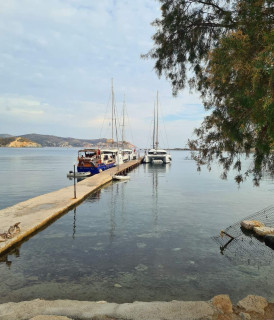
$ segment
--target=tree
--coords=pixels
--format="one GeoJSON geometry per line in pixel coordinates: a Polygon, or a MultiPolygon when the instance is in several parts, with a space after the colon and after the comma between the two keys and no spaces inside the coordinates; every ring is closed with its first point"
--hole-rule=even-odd
{"type": "Polygon", "coordinates": [[[157,19],[152,23],[158,29],[153,38],[155,46],[145,57],[155,59],[155,70],[161,76],[163,72],[171,82],[175,96],[186,84],[188,66],[194,75],[189,81],[190,86],[197,89],[201,94],[205,108],[212,111],[210,115],[205,118],[200,128],[196,129],[197,139],[189,141],[189,146],[196,151],[193,156],[197,163],[198,169],[205,164],[210,168],[212,161],[216,160],[224,167],[222,177],[226,178],[228,171],[233,167],[239,171],[235,178],[237,182],[243,181],[245,175],[253,174],[254,183],[257,184],[266,170],[270,175],[274,175],[274,115],[273,92],[273,10],[272,1],[266,0],[235,0],[219,1],[209,0],[205,1],[193,0],[159,0],[162,4],[162,19],[157,19]],[[241,161],[243,152],[246,156],[253,155],[253,165],[242,174],[242,165],[241,161]]]}

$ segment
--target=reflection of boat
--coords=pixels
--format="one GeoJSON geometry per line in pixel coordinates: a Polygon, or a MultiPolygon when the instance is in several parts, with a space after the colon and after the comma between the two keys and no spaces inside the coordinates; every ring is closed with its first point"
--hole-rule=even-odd
{"type": "Polygon", "coordinates": [[[130,178],[130,176],[118,175],[113,175],[112,179],[113,177],[113,180],[129,180],[130,178]]]}
{"type": "Polygon", "coordinates": [[[92,175],[91,174],[90,172],[76,172],[74,173],[73,171],[69,171],[69,174],[68,172],[67,177],[73,177],[75,176],[77,178],[84,178],[92,175]]]}
{"type": "Polygon", "coordinates": [[[77,171],[78,173],[83,172],[87,172],[91,173],[91,175],[97,174],[115,166],[115,159],[113,159],[112,155],[103,155],[99,149],[84,149],[78,151],[78,158],[77,171]]]}
{"type": "Polygon", "coordinates": [[[152,163],[156,162],[169,163],[171,162],[171,158],[170,154],[168,154],[166,150],[157,148],[159,144],[158,133],[158,91],[157,94],[156,113],[155,115],[155,109],[154,112],[154,117],[153,136],[153,148],[146,152],[143,161],[145,163],[152,163]]]}

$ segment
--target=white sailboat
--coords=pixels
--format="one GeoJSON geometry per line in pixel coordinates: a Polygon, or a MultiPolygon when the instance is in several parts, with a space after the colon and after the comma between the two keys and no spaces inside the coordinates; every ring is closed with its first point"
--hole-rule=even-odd
{"type": "Polygon", "coordinates": [[[171,157],[166,150],[162,149],[159,148],[159,138],[158,131],[159,127],[158,118],[158,90],[157,92],[156,111],[154,107],[154,116],[153,137],[153,148],[149,150],[145,154],[143,161],[145,163],[153,163],[157,162],[166,163],[170,163],[171,161],[171,157]]]}

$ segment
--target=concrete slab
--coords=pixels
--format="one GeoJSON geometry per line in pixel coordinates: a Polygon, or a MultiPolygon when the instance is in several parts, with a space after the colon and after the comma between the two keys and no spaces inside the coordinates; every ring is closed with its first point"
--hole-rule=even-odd
{"type": "Polygon", "coordinates": [[[96,302],[80,301],[62,300],[48,301],[38,299],[36,300],[17,303],[8,303],[0,305],[0,320],[21,320],[30,319],[37,315],[66,316],[73,319],[108,319],[157,320],[161,319],[172,320],[211,320],[215,310],[210,302],[197,301],[197,302],[174,301],[168,302],[138,302],[121,304],[96,302]]]}
{"type": "Polygon", "coordinates": [[[20,232],[14,234],[13,238],[0,242],[0,254],[6,251],[14,245],[49,223],[81,202],[94,191],[112,181],[112,175],[116,174],[124,170],[129,170],[135,167],[141,163],[141,159],[137,160],[133,160],[116,167],[110,169],[93,176],[85,179],[77,184],[76,189],[76,199],[74,199],[74,185],[59,190],[36,197],[7,208],[0,210],[0,234],[7,232],[10,227],[19,222],[20,222],[20,232]]]}
{"type": "MultiPolygon", "coordinates": [[[[223,295],[220,296],[215,296],[212,300],[206,301],[172,301],[166,302],[162,301],[148,302],[139,302],[116,304],[118,303],[109,303],[105,301],[96,301],[58,300],[52,300],[52,301],[37,299],[30,301],[24,301],[16,303],[12,302],[0,304],[0,320],[57,320],[61,319],[94,320],[244,320],[274,320],[274,303],[268,303],[264,310],[264,314],[252,311],[250,312],[234,305],[232,308],[226,308],[228,301],[230,302],[229,296],[223,295]],[[218,306],[214,305],[214,301],[218,301],[218,306]]],[[[256,297],[259,299],[263,297],[256,297]]]]}

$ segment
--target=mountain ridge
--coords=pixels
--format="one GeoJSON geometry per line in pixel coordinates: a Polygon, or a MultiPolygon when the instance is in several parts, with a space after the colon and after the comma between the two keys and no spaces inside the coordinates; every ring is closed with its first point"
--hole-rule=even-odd
{"type": "MultiPolygon", "coordinates": [[[[20,145],[19,142],[23,143],[22,147],[70,147],[91,148],[98,146],[103,147],[107,145],[107,143],[111,143],[111,139],[102,138],[96,139],[80,139],[68,137],[62,137],[51,135],[45,135],[33,133],[29,134],[26,134],[18,136],[14,136],[7,134],[0,134],[0,147],[14,147],[16,144],[16,147],[21,147],[20,145]],[[14,141],[18,141],[17,145],[14,141]]],[[[134,147],[133,145],[127,142],[126,145],[129,147],[134,147]]]]}

